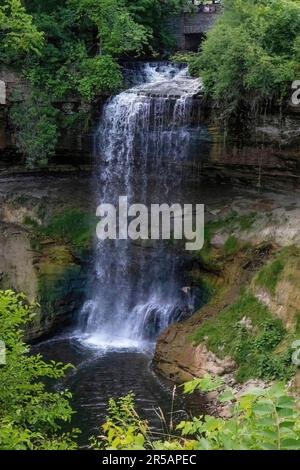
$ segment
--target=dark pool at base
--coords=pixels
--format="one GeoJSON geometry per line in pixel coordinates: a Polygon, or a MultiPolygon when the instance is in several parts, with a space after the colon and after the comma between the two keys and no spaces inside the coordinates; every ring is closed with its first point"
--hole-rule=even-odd
{"type": "MultiPolygon", "coordinates": [[[[78,427],[81,431],[79,442],[81,446],[86,446],[91,435],[99,435],[101,426],[105,421],[109,399],[123,396],[131,392],[135,393],[137,409],[141,416],[148,420],[154,431],[158,433],[162,431],[162,424],[156,412],[158,408],[162,409],[167,421],[170,420],[172,404],[173,385],[158,377],[151,368],[151,361],[152,355],[151,351],[142,352],[135,350],[110,350],[104,351],[85,348],[76,338],[57,338],[36,345],[31,349],[34,354],[41,353],[46,360],[54,360],[60,362],[73,364],[76,368],[70,371],[64,379],[54,386],[57,390],[68,388],[73,394],[72,406],[76,413],[72,421],[72,427],[78,427]]],[[[200,414],[202,407],[199,398],[187,399],[182,397],[181,393],[177,390],[174,405],[174,420],[186,419],[192,411],[200,414]]]]}

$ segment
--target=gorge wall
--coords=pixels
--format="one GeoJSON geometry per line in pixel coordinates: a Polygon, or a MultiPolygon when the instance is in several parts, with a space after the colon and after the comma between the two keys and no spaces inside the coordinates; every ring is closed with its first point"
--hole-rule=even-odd
{"type": "MultiPolygon", "coordinates": [[[[61,324],[68,323],[82,303],[95,227],[89,233],[89,222],[93,217],[94,210],[92,193],[89,185],[93,160],[93,122],[97,122],[100,106],[86,131],[62,132],[56,155],[46,170],[38,171],[25,169],[16,151],[13,134],[8,117],[10,103],[15,90],[19,89],[23,94],[27,92],[24,84],[14,73],[3,69],[0,76],[7,84],[7,105],[0,105],[0,147],[0,194],[1,200],[0,221],[1,225],[0,278],[0,288],[11,288],[26,293],[30,300],[36,300],[41,304],[40,315],[31,329],[29,336],[36,337],[47,332],[61,324]],[[78,227],[79,235],[86,237],[83,244],[64,234],[60,225],[76,224],[81,214],[85,214],[83,227],[78,227]]],[[[183,163],[193,175],[193,184],[195,188],[208,184],[244,188],[257,188],[261,190],[281,190],[298,191],[300,172],[300,114],[298,108],[288,108],[284,114],[258,115],[252,124],[251,131],[246,134],[237,130],[236,138],[226,136],[215,123],[212,117],[212,104],[200,95],[194,101],[193,120],[203,128],[201,141],[194,152],[203,154],[203,158],[183,163]]],[[[81,104],[75,101],[58,104],[72,114],[81,104]]]]}
{"type": "MultiPolygon", "coordinates": [[[[77,127],[72,127],[61,129],[55,155],[52,160],[53,164],[90,165],[92,162],[93,140],[93,133],[95,123],[99,117],[97,107],[92,109],[90,105],[87,105],[75,97],[70,96],[67,100],[54,103],[63,113],[66,118],[72,118],[76,113],[83,112],[87,117],[87,127],[81,126],[79,131],[77,127]]],[[[20,76],[20,75],[11,69],[2,66],[0,69],[0,79],[5,85],[5,103],[0,104],[0,168],[13,163],[23,165],[23,159],[16,147],[16,142],[15,131],[11,122],[10,113],[13,104],[26,98],[30,92],[28,85],[20,76]]],[[[100,102],[104,97],[99,97],[100,102]]]]}
{"type": "Polygon", "coordinates": [[[206,242],[203,250],[194,254],[191,261],[186,266],[186,282],[189,287],[202,283],[212,293],[208,303],[183,322],[170,326],[158,340],[154,361],[155,370],[165,377],[179,383],[209,374],[221,376],[230,385],[256,378],[267,380],[278,379],[290,379],[296,371],[296,376],[293,383],[299,393],[299,372],[291,364],[291,344],[299,338],[300,264],[300,198],[292,191],[259,191],[240,188],[237,194],[232,193],[230,201],[225,195],[210,200],[206,206],[206,242]],[[266,337],[278,328],[278,338],[270,348],[266,337]]]}
{"type": "Polygon", "coordinates": [[[11,289],[26,294],[30,302],[38,302],[37,315],[27,331],[27,339],[35,339],[72,322],[83,301],[94,233],[92,195],[90,188],[90,173],[72,172],[67,175],[58,174],[54,176],[37,174],[23,174],[0,177],[0,289],[11,289]]]}

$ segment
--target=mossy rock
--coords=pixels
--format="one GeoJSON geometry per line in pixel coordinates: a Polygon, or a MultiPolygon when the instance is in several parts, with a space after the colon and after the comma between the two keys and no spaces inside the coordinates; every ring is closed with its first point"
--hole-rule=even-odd
{"type": "Polygon", "coordinates": [[[95,215],[92,214],[79,209],[67,209],[69,210],[62,211],[52,216],[51,218],[45,226],[40,225],[34,220],[27,218],[24,222],[32,231],[34,241],[41,243],[46,240],[50,240],[68,245],[77,251],[88,249],[91,245],[96,235],[96,228],[98,220],[95,215]]]}
{"type": "Polygon", "coordinates": [[[272,260],[267,265],[263,267],[255,277],[252,283],[252,289],[256,296],[267,305],[274,315],[280,318],[288,330],[296,331],[300,322],[299,318],[300,292],[300,249],[296,247],[292,246],[280,250],[272,260]]]}
{"type": "Polygon", "coordinates": [[[47,248],[47,259],[48,259],[50,263],[56,266],[66,266],[76,264],[75,261],[74,257],[72,253],[68,247],[64,246],[59,246],[55,245],[47,248]]]}
{"type": "Polygon", "coordinates": [[[207,320],[198,328],[193,337],[195,344],[205,343],[208,349],[221,358],[232,357],[238,366],[236,377],[239,381],[244,382],[252,378],[261,378],[267,380],[277,379],[288,380],[294,375],[296,367],[292,366],[289,336],[280,319],[273,318],[272,312],[249,292],[244,292],[236,302],[221,312],[217,316],[207,320]]]}

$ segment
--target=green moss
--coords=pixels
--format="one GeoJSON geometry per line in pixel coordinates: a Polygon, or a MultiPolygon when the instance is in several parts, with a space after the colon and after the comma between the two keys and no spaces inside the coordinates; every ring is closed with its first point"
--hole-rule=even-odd
{"type": "Polygon", "coordinates": [[[231,215],[224,219],[220,219],[216,221],[211,221],[206,224],[204,230],[204,236],[205,240],[203,248],[199,251],[198,255],[205,264],[211,265],[214,267],[220,267],[220,260],[216,258],[218,258],[219,253],[217,253],[212,246],[211,241],[215,234],[220,231],[225,230],[231,230],[236,223],[237,215],[234,211],[231,215]]]}
{"type": "Polygon", "coordinates": [[[24,223],[31,227],[35,234],[37,236],[41,238],[50,238],[56,241],[69,244],[76,248],[86,248],[92,240],[96,230],[97,217],[78,209],[72,209],[56,215],[51,219],[47,226],[41,226],[34,220],[27,217],[24,221],[24,223]]]}
{"type": "MultiPolygon", "coordinates": [[[[206,223],[205,228],[205,241],[203,249],[199,253],[199,257],[207,264],[212,264],[216,266],[220,265],[220,260],[215,258],[218,258],[217,254],[212,246],[211,241],[215,234],[219,232],[226,232],[231,234],[224,246],[224,256],[231,255],[237,252],[241,246],[236,236],[232,234],[232,232],[241,230],[246,231],[251,228],[256,219],[256,214],[254,213],[247,215],[240,216],[235,212],[233,212],[225,218],[206,223]]],[[[219,257],[223,253],[218,253],[219,257]]]]}
{"type": "Polygon", "coordinates": [[[226,242],[224,246],[224,251],[226,255],[231,255],[235,253],[239,250],[239,242],[235,236],[231,235],[226,242]]]}
{"type": "Polygon", "coordinates": [[[47,311],[47,315],[51,315],[64,298],[68,296],[70,292],[70,287],[73,281],[79,277],[81,266],[73,265],[62,266],[49,262],[45,262],[40,266],[39,281],[39,301],[44,311],[47,311]]]}
{"type": "Polygon", "coordinates": [[[74,259],[70,250],[65,246],[52,246],[47,249],[47,257],[50,263],[52,263],[57,266],[62,266],[64,267],[68,265],[74,265],[74,259]]]}
{"type": "Polygon", "coordinates": [[[258,274],[254,282],[259,286],[264,288],[268,290],[271,294],[275,294],[277,285],[280,278],[280,276],[284,269],[284,264],[281,259],[277,259],[264,267],[258,274]]]}
{"type": "Polygon", "coordinates": [[[288,280],[293,280],[296,274],[299,270],[300,256],[300,252],[299,248],[291,246],[283,249],[278,253],[276,259],[272,261],[262,268],[254,280],[255,284],[268,290],[271,294],[275,294],[278,283],[281,279],[283,275],[288,280]]]}
{"type": "Polygon", "coordinates": [[[239,225],[242,231],[246,231],[250,229],[253,225],[255,221],[257,216],[256,213],[250,213],[252,214],[240,216],[238,221],[239,223],[239,225]]]}
{"type": "Polygon", "coordinates": [[[219,357],[231,356],[238,364],[237,379],[242,382],[252,378],[275,379],[288,379],[293,375],[294,369],[290,361],[290,355],[288,363],[288,346],[279,354],[277,349],[287,334],[280,320],[273,318],[267,307],[262,304],[251,294],[244,292],[235,303],[223,311],[217,316],[203,323],[194,335],[193,340],[197,345],[204,341],[208,348],[219,357]],[[241,321],[245,317],[251,321],[250,327],[246,327],[241,321]]]}
{"type": "Polygon", "coordinates": [[[80,210],[74,209],[60,214],[54,217],[43,231],[44,235],[66,243],[69,243],[77,247],[85,247],[90,241],[92,239],[96,229],[96,217],[80,210]]]}

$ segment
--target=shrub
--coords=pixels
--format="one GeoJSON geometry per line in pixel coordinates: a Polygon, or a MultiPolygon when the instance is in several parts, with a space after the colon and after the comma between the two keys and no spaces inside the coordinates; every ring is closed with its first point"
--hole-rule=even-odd
{"type": "Polygon", "coordinates": [[[70,393],[66,391],[54,393],[47,391],[43,382],[44,378],[57,379],[63,377],[70,366],[52,362],[48,363],[44,362],[40,355],[34,356],[30,355],[30,350],[23,340],[23,328],[34,316],[35,307],[28,305],[24,296],[18,295],[11,291],[0,291],[0,335],[6,346],[7,365],[0,366],[0,450],[24,450],[29,449],[54,450],[73,449],[77,447],[75,439],[77,435],[77,430],[65,434],[61,432],[61,424],[70,421],[73,413],[69,403],[71,397],[70,393]]]}
{"type": "Polygon", "coordinates": [[[209,350],[213,352],[220,357],[231,356],[237,364],[236,379],[242,383],[252,378],[288,380],[295,374],[295,368],[291,361],[291,355],[287,350],[288,344],[284,346],[282,353],[278,354],[277,347],[287,338],[287,333],[281,321],[273,318],[266,306],[262,304],[251,294],[245,292],[235,303],[214,317],[203,323],[195,333],[193,340],[197,343],[205,341],[209,350]],[[247,328],[242,319],[247,319],[250,323],[247,328]]]}
{"type": "Polygon", "coordinates": [[[110,407],[108,420],[103,427],[105,435],[101,438],[95,439],[92,444],[93,447],[112,450],[121,449],[128,449],[191,450],[300,450],[300,420],[299,401],[289,394],[284,384],[278,383],[266,389],[253,388],[242,394],[237,395],[233,389],[225,388],[221,379],[212,379],[209,375],[201,379],[196,379],[184,385],[185,393],[192,393],[198,390],[202,392],[213,391],[219,392],[219,402],[230,406],[231,412],[231,417],[227,419],[210,416],[195,417],[191,420],[182,422],[177,426],[178,437],[161,434],[150,433],[147,422],[139,420],[134,407],[133,395],[113,403],[113,409],[117,403],[122,406],[122,412],[115,413],[110,407]],[[125,402],[129,403],[125,410],[121,404],[125,402]],[[133,422],[133,426],[127,425],[133,422]]]}
{"type": "Polygon", "coordinates": [[[297,78],[299,74],[298,46],[300,31],[300,5],[298,1],[290,0],[266,0],[262,1],[246,0],[224,0],[224,14],[209,33],[200,53],[193,56],[189,59],[191,73],[203,77],[206,92],[218,102],[220,115],[227,119],[233,116],[241,115],[245,116],[247,111],[253,115],[253,111],[263,104],[269,103],[273,100],[281,104],[284,98],[289,96],[291,82],[297,78]]]}
{"type": "Polygon", "coordinates": [[[11,109],[10,116],[16,132],[16,142],[18,150],[26,157],[26,162],[28,167],[41,166],[45,166],[48,162],[48,158],[54,155],[58,137],[57,116],[58,112],[50,102],[49,98],[46,94],[38,92],[33,92],[23,101],[15,103],[11,109]]]}

